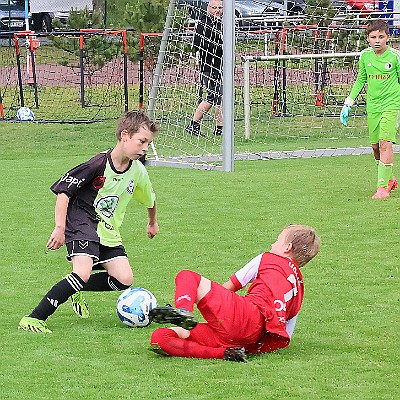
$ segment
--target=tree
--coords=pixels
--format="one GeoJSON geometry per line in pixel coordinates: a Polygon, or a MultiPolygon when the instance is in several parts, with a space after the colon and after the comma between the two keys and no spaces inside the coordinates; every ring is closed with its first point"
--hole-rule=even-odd
{"type": "Polygon", "coordinates": [[[137,0],[132,4],[126,4],[124,12],[123,23],[126,27],[129,27],[128,44],[128,56],[130,60],[137,61],[139,57],[139,49],[140,33],[159,32],[163,31],[168,8],[169,0],[137,0]]]}
{"type": "MultiPolygon", "coordinates": [[[[84,49],[84,60],[85,70],[89,79],[90,80],[95,71],[99,70],[109,61],[122,53],[122,42],[114,40],[106,35],[91,35],[85,38],[84,49]]],[[[81,29],[91,28],[104,29],[102,10],[95,10],[91,13],[86,9],[84,10],[72,10],[65,26],[58,21],[54,19],[54,25],[58,30],[71,31],[78,31],[81,29]]],[[[80,53],[79,40],[79,36],[68,36],[59,35],[55,36],[49,36],[54,46],[63,51],[57,60],[62,65],[74,68],[79,68],[80,66],[78,61],[80,53]]]]}

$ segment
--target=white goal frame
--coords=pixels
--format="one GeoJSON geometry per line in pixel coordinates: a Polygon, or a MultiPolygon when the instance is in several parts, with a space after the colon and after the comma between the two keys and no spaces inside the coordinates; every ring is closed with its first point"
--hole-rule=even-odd
{"type": "MultiPolygon", "coordinates": [[[[224,2],[223,28],[224,41],[223,70],[223,118],[224,128],[220,148],[209,152],[201,153],[186,151],[185,147],[171,147],[172,153],[163,142],[156,139],[152,145],[152,152],[149,156],[148,161],[149,165],[162,165],[182,168],[215,169],[229,172],[234,170],[234,160],[270,159],[283,158],[318,157],[346,154],[362,154],[371,153],[371,149],[367,147],[361,147],[355,143],[347,143],[341,146],[350,145],[345,148],[331,148],[323,143],[319,149],[309,149],[305,146],[300,150],[277,150],[283,146],[278,146],[270,151],[260,151],[252,149],[253,153],[243,151],[235,153],[234,133],[235,115],[240,113],[240,132],[244,128],[244,140],[250,139],[251,94],[250,89],[250,63],[258,61],[264,61],[303,60],[307,59],[318,60],[352,57],[354,62],[361,52],[339,47],[337,53],[333,47],[323,49],[308,49],[311,53],[299,46],[299,52],[304,54],[285,54],[285,45],[274,55],[244,56],[241,60],[241,68],[243,72],[243,86],[239,85],[243,98],[239,100],[237,110],[235,110],[235,91],[239,87],[236,78],[236,87],[234,73],[240,62],[240,53],[235,61],[235,21],[234,2],[224,2]],[[163,146],[167,147],[167,151],[163,150],[163,146]]],[[[164,30],[162,36],[156,63],[152,75],[152,82],[148,97],[147,111],[150,117],[164,122],[164,116],[168,119],[169,115],[165,108],[157,107],[159,99],[165,91],[163,79],[164,60],[168,64],[169,51],[168,42],[173,36],[184,34],[174,28],[177,0],[170,0],[164,30]]],[[[184,134],[184,123],[179,117],[166,125],[167,140],[171,139],[173,146],[184,134]]],[[[335,93],[334,111],[329,116],[338,120],[342,99],[335,93]]],[[[320,29],[317,25],[302,25],[287,27],[291,29],[320,29]]],[[[348,27],[360,33],[364,30],[364,26],[358,21],[348,27]]],[[[322,26],[322,29],[338,28],[346,31],[346,26],[340,24],[336,25],[322,26]]],[[[185,136],[183,140],[191,145],[194,140],[185,136]]],[[[184,110],[182,116],[186,119],[191,115],[184,110]]],[[[242,133],[236,135],[237,143],[242,137],[242,133]]],[[[284,136],[286,130],[281,130],[278,135],[284,136]]],[[[165,98],[178,99],[174,96],[165,98]]],[[[395,145],[395,151],[400,150],[395,145]]],[[[263,107],[265,103],[258,103],[263,107]]],[[[356,50],[360,49],[357,43],[356,50]]],[[[353,72],[357,72],[353,66],[353,72]]],[[[163,128],[161,124],[161,136],[163,128]]],[[[257,33],[262,34],[262,30],[257,33]]],[[[318,106],[323,104],[314,104],[318,106]]]]}
{"type": "Polygon", "coordinates": [[[360,56],[361,52],[350,52],[348,53],[331,53],[309,54],[281,54],[270,56],[246,56],[242,57],[243,67],[243,81],[244,103],[245,129],[245,139],[250,139],[250,69],[250,63],[260,61],[270,61],[311,59],[345,58],[348,57],[356,57],[360,56]]]}

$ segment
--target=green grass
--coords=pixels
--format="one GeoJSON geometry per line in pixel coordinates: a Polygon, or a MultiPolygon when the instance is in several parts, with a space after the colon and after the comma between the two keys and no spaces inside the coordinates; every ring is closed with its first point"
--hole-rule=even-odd
{"type": "MultiPolygon", "coordinates": [[[[373,201],[369,198],[374,192],[376,167],[370,156],[358,156],[270,161],[237,162],[233,173],[184,169],[148,168],[157,195],[160,232],[152,241],[145,236],[146,210],[135,203],[129,208],[123,228],[125,243],[135,275],[135,285],[150,289],[162,304],[173,300],[174,275],[182,268],[190,268],[221,283],[251,258],[269,247],[283,226],[290,223],[305,223],[315,226],[322,239],[321,253],[304,270],[306,294],[291,346],[275,353],[251,357],[247,364],[238,364],[215,360],[164,358],[149,352],[149,337],[155,325],[142,329],[129,329],[120,323],[115,312],[116,293],[87,293],[92,316],[87,320],[78,320],[67,302],[47,321],[54,334],[37,335],[17,330],[19,319],[33,308],[49,288],[71,269],[65,260],[65,249],[45,254],[45,244],[53,228],[55,197],[48,188],[67,169],[114,144],[114,122],[102,124],[78,125],[0,124],[0,194],[3,212],[1,220],[0,350],[1,354],[0,399],[231,399],[341,399],[361,400],[394,399],[398,398],[399,352],[398,318],[399,290],[398,220],[400,208],[400,192],[394,192],[391,200],[373,201]]],[[[400,159],[396,153],[397,174],[400,159]]]]}

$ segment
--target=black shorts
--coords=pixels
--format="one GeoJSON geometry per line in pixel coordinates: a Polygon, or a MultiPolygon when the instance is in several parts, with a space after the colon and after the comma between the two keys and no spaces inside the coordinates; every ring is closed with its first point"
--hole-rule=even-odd
{"type": "Polygon", "coordinates": [[[222,93],[223,89],[220,75],[212,72],[213,71],[206,71],[202,73],[202,84],[206,87],[207,93],[206,100],[209,104],[214,105],[220,105],[222,102],[222,93]]]}
{"type": "Polygon", "coordinates": [[[72,256],[79,255],[85,255],[93,258],[93,266],[99,265],[105,262],[110,261],[117,258],[127,258],[127,255],[123,246],[121,245],[115,247],[111,247],[105,246],[97,242],[84,240],[76,240],[66,243],[68,255],[66,257],[68,261],[72,261],[72,256]]]}

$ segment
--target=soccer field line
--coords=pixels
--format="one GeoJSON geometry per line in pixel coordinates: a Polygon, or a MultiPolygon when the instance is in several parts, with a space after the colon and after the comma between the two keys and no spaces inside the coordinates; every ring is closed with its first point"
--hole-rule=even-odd
{"type": "MultiPolygon", "coordinates": [[[[239,152],[234,154],[234,161],[245,161],[275,159],[304,158],[312,158],[338,156],[361,155],[373,154],[371,147],[348,147],[346,148],[329,148],[308,150],[304,149],[289,151],[248,152],[239,152]]],[[[211,169],[221,169],[221,165],[213,164],[222,162],[222,154],[206,154],[208,155],[165,157],[154,157],[150,156],[147,161],[149,166],[168,166],[182,168],[211,169]]],[[[400,145],[394,145],[392,150],[396,153],[400,153],[400,145]]]]}

